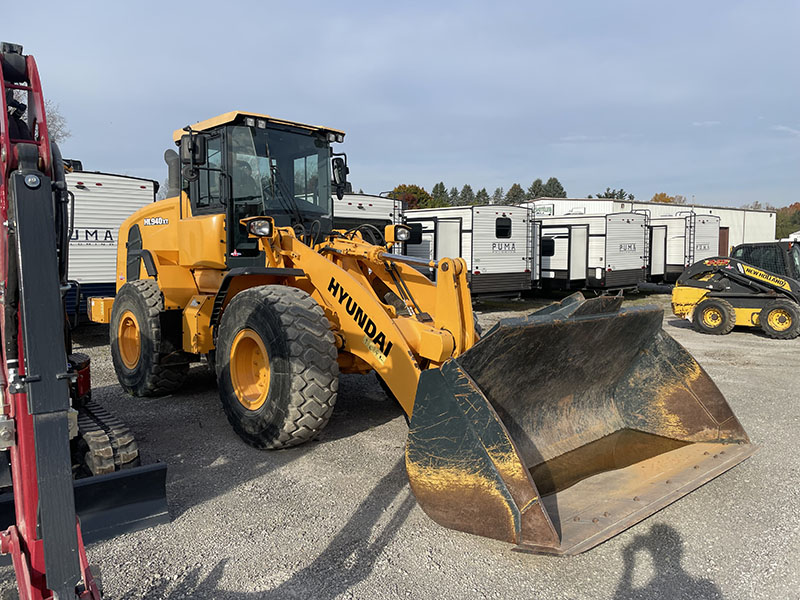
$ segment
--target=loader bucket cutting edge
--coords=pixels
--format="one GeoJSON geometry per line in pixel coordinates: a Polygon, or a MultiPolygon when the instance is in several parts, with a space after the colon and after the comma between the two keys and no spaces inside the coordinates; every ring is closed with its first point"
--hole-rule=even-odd
{"type": "Polygon", "coordinates": [[[621,299],[600,297],[586,301],[572,296],[560,304],[525,318],[504,320],[461,356],[422,374],[415,402],[406,450],[406,465],[412,489],[425,512],[443,526],[516,544],[520,550],[557,554],[577,554],[617,534],[746,459],[755,449],[717,387],[691,355],[661,329],[663,311],[652,306],[620,310],[621,299]]]}

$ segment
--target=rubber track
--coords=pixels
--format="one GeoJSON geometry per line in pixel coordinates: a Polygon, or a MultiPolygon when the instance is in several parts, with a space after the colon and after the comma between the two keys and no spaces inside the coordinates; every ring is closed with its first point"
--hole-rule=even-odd
{"type": "Polygon", "coordinates": [[[85,456],[85,464],[93,475],[111,473],[117,470],[133,467],[140,463],[137,443],[132,433],[119,419],[112,415],[95,401],[89,400],[78,410],[78,434],[86,443],[88,450],[85,456]]]}
{"type": "MultiPolygon", "coordinates": [[[[163,310],[163,295],[155,280],[137,280],[129,282],[139,293],[147,306],[148,314],[147,326],[152,336],[156,352],[160,353],[162,345],[160,315],[163,310]]],[[[177,390],[185,381],[188,371],[188,363],[166,364],[159,362],[153,365],[152,376],[147,383],[146,396],[160,396],[169,394],[177,390]]]]}

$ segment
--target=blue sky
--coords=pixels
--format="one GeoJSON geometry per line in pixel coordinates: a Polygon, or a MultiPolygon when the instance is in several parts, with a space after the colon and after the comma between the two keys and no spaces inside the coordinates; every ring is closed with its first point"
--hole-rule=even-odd
{"type": "Polygon", "coordinates": [[[644,200],[659,192],[683,195],[698,202],[736,206],[755,200],[781,206],[800,200],[800,81],[798,77],[800,2],[776,2],[534,2],[307,2],[43,2],[40,20],[25,10],[3,15],[2,39],[23,44],[38,60],[46,96],[58,103],[73,135],[64,145],[65,156],[82,159],[86,169],[125,173],[164,181],[166,170],[162,157],[174,129],[235,108],[344,129],[353,186],[375,194],[406,182],[430,188],[441,179],[447,186],[508,187],[516,181],[526,187],[536,178],[558,177],[571,197],[622,187],[644,200]]]}

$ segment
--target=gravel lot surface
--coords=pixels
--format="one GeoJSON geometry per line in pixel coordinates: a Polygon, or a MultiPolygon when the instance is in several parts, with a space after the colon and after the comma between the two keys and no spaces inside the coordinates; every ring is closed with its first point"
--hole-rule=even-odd
{"type": "MultiPolygon", "coordinates": [[[[87,326],[75,335],[79,346],[92,357],[94,397],[129,424],[147,461],[158,459],[170,464],[167,488],[172,523],[89,546],[90,561],[100,565],[107,598],[331,599],[336,598],[525,598],[800,599],[800,500],[798,442],[800,415],[796,386],[800,340],[775,341],[743,328],[723,337],[700,335],[666,310],[663,327],[696,357],[720,387],[759,451],[747,461],[613,539],[575,558],[557,558],[516,553],[506,544],[441,528],[423,513],[409,490],[402,457],[407,425],[398,407],[386,398],[373,376],[343,376],[333,419],[318,441],[290,450],[266,452],[249,448],[235,436],[222,413],[213,378],[203,365],[196,366],[183,392],[163,399],[137,399],[125,395],[117,385],[110,359],[105,326],[87,326]]],[[[502,317],[529,311],[535,303],[479,304],[481,324],[485,327],[502,317]]],[[[0,568],[0,590],[14,588],[12,569],[0,568]]],[[[647,300],[668,307],[668,296],[654,295],[647,300]]]]}

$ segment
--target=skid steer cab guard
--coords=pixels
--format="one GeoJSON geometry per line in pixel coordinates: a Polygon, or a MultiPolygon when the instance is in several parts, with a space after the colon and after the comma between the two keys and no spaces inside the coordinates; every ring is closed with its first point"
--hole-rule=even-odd
{"type": "Polygon", "coordinates": [[[427,515],[446,527],[513,543],[525,551],[572,555],[588,549],[641,520],[747,458],[755,449],[715,384],[689,353],[662,330],[662,310],[652,307],[620,309],[621,298],[601,297],[585,301],[578,293],[528,317],[501,321],[464,354],[421,374],[406,450],[406,463],[412,489],[427,515]]]}

